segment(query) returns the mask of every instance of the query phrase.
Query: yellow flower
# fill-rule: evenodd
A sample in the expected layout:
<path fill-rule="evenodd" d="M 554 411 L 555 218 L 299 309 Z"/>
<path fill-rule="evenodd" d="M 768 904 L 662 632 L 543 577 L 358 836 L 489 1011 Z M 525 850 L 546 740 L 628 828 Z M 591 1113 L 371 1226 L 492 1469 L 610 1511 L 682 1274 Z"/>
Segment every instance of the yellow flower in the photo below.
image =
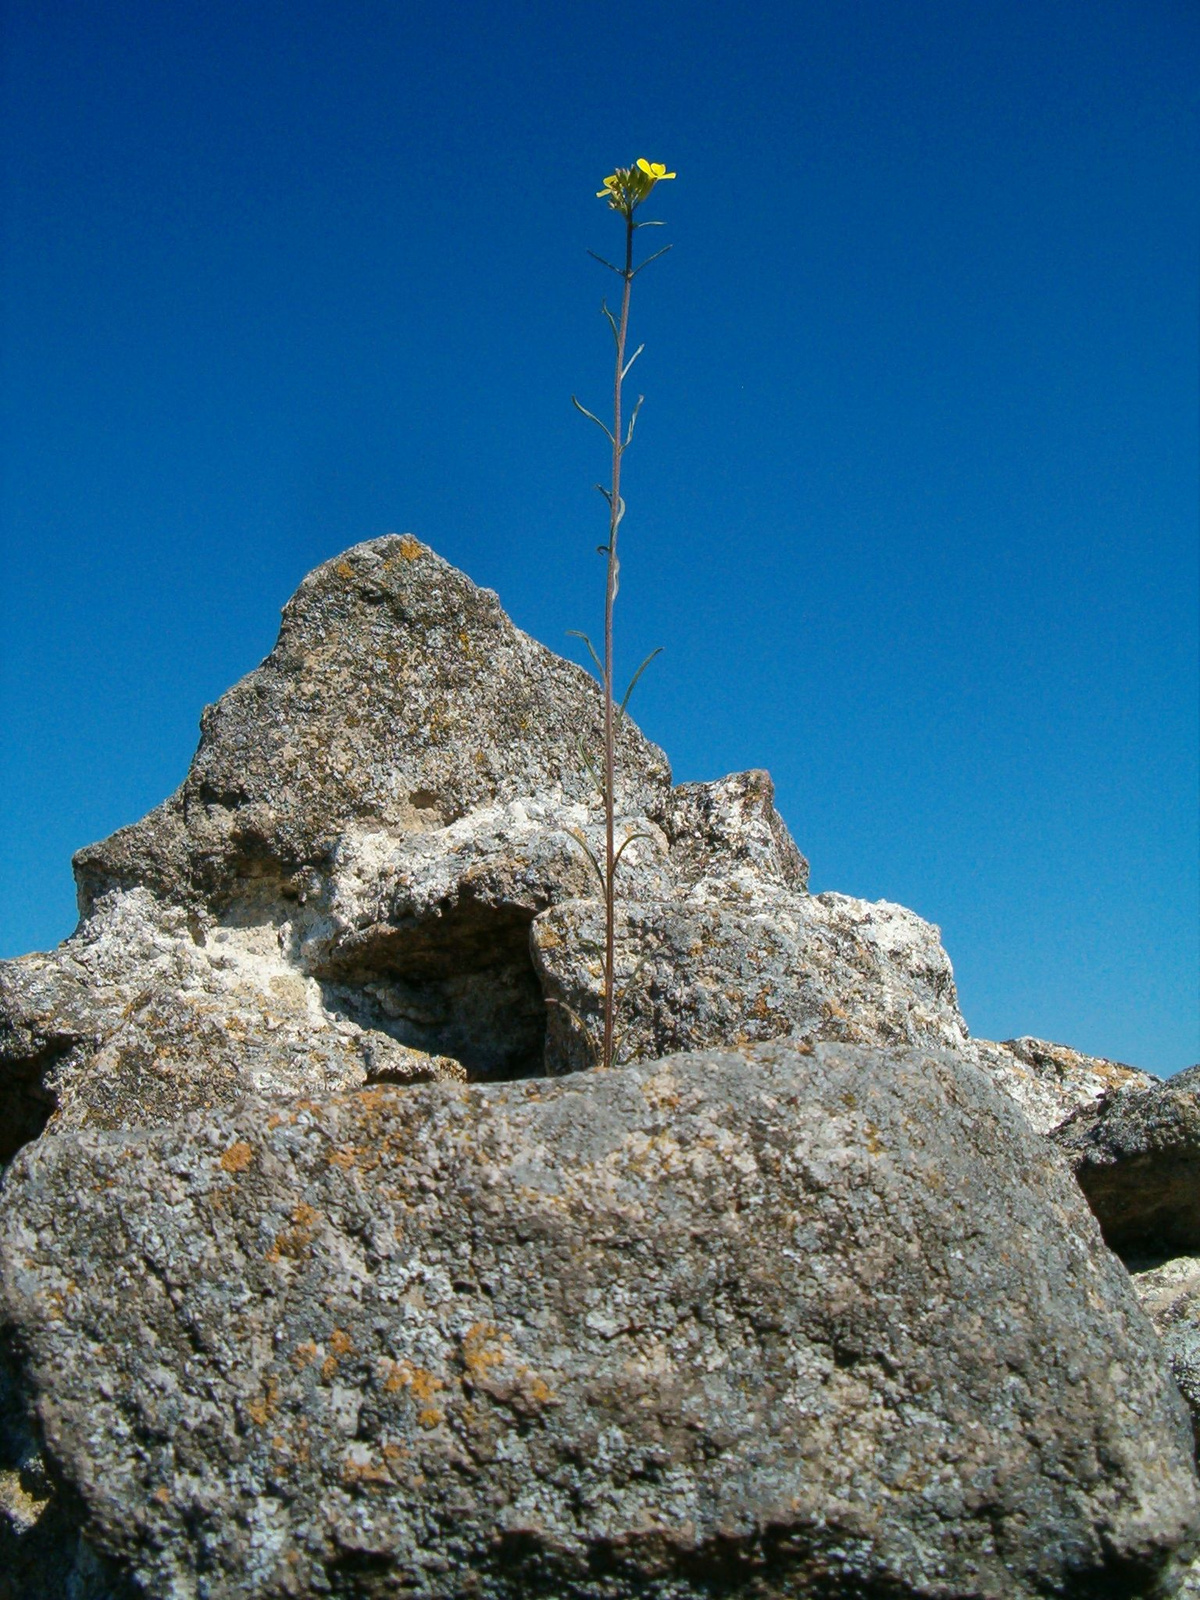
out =
<path fill-rule="evenodd" d="M 619 168 L 604 180 L 604 187 L 597 193 L 597 197 L 608 199 L 611 208 L 630 218 L 633 211 L 649 194 L 658 181 L 676 178 L 676 173 L 666 171 L 665 164 L 651 162 L 639 157 L 634 165 L 626 169 Z"/>

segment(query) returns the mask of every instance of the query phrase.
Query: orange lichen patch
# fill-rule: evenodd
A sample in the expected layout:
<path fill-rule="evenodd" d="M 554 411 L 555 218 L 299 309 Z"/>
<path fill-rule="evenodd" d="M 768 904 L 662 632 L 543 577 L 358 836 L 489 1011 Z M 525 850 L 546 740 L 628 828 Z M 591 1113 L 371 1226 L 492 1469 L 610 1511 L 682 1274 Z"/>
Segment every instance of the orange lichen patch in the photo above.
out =
<path fill-rule="evenodd" d="M 468 1376 L 477 1381 L 485 1379 L 492 1368 L 506 1361 L 506 1352 L 496 1346 L 507 1341 L 507 1336 L 501 1335 L 493 1324 L 480 1322 L 473 1325 L 463 1337 L 461 1358 L 464 1369 Z"/>
<path fill-rule="evenodd" d="M 763 988 L 759 992 L 751 1009 L 752 1015 L 761 1020 L 765 1020 L 772 1015 L 773 1008 L 770 1002 L 770 995 L 767 989 Z"/>
<path fill-rule="evenodd" d="M 420 557 L 423 552 L 423 546 L 411 535 L 406 534 L 401 538 L 398 548 L 398 553 L 406 560 L 414 560 Z"/>
<path fill-rule="evenodd" d="M 884 1148 L 882 1141 L 879 1136 L 879 1129 L 872 1123 L 868 1122 L 866 1130 L 866 1141 L 869 1152 L 873 1155 L 881 1153 Z"/>
<path fill-rule="evenodd" d="M 370 1460 L 362 1461 L 347 1455 L 343 1460 L 341 1470 L 342 1481 L 348 1486 L 367 1486 L 391 1483 L 391 1474 L 386 1465 L 380 1464 Z"/>
<path fill-rule="evenodd" d="M 522 1367 L 519 1372 L 522 1391 L 529 1403 L 536 1406 L 547 1405 L 553 1398 L 553 1391 L 543 1378 L 531 1369 Z"/>
<path fill-rule="evenodd" d="M 304 1341 L 298 1345 L 292 1353 L 291 1360 L 296 1367 L 301 1370 L 316 1361 L 318 1354 L 318 1347 L 313 1341 Z"/>
<path fill-rule="evenodd" d="M 352 1339 L 346 1331 L 340 1328 L 334 1328 L 329 1340 L 329 1346 L 333 1353 L 340 1356 L 350 1353 L 354 1348 Z"/>
<path fill-rule="evenodd" d="M 267 1119 L 266 1126 L 268 1130 L 273 1130 L 282 1124 L 286 1119 L 279 1113 L 271 1113 Z"/>
<path fill-rule="evenodd" d="M 45 1293 L 44 1300 L 50 1317 L 54 1320 L 62 1320 L 66 1317 L 68 1309 L 68 1297 L 78 1293 L 78 1286 L 73 1280 L 60 1287 L 49 1288 Z"/>
<path fill-rule="evenodd" d="M 356 1162 L 356 1154 L 355 1147 L 351 1146 L 346 1148 L 340 1148 L 329 1151 L 326 1158 L 328 1162 L 345 1170 L 354 1166 Z"/>
<path fill-rule="evenodd" d="M 265 1426 L 277 1409 L 279 1387 L 278 1380 L 270 1375 L 265 1382 L 265 1394 L 261 1400 L 247 1402 L 246 1410 L 252 1421 L 259 1426 Z"/>
<path fill-rule="evenodd" d="M 386 1363 L 383 1384 L 384 1392 L 395 1393 L 405 1388 L 419 1404 L 417 1419 L 419 1425 L 426 1428 L 437 1427 L 444 1419 L 444 1411 L 433 1402 L 438 1393 L 446 1387 L 444 1380 L 425 1369 L 414 1365 L 406 1360 Z"/>
<path fill-rule="evenodd" d="M 239 1140 L 227 1149 L 220 1158 L 220 1166 L 228 1173 L 240 1173 L 246 1171 L 252 1162 L 254 1154 L 252 1147 L 244 1141 Z"/>
<path fill-rule="evenodd" d="M 171 1495 L 169 1489 L 164 1485 L 158 1488 L 154 1491 L 153 1498 L 162 1505 L 168 1505 L 171 1500 Z"/>
<path fill-rule="evenodd" d="M 355 576 L 355 570 L 351 564 L 345 561 L 338 563 L 335 569 L 338 576 L 347 580 Z"/>
<path fill-rule="evenodd" d="M 280 1231 L 265 1258 L 270 1262 L 277 1262 L 283 1257 L 299 1259 L 308 1254 L 315 1231 L 314 1224 L 319 1214 L 314 1208 L 302 1201 L 294 1207 L 291 1215 L 294 1227 Z"/>
<path fill-rule="evenodd" d="M 330 1380 L 338 1370 L 339 1364 L 338 1358 L 332 1354 L 327 1356 L 322 1364 L 320 1371 L 321 1378 L 326 1381 Z"/>

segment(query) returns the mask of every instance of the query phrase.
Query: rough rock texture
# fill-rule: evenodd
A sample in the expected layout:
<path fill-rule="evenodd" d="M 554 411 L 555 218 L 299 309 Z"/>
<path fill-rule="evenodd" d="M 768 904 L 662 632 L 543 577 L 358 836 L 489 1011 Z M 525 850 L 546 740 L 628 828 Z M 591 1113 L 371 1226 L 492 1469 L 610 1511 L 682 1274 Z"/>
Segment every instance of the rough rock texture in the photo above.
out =
<path fill-rule="evenodd" d="M 629 1069 L 546 1082 L 589 1061 L 600 1008 L 600 798 L 594 782 L 602 703 L 591 677 L 519 633 L 496 600 L 407 535 L 348 550 L 304 580 L 268 659 L 203 715 L 200 748 L 180 790 L 146 818 L 77 856 L 81 926 L 58 950 L 0 964 L 0 1163 L 16 1158 L 0 1202 L 8 1331 L 0 1341 L 0 1600 L 213 1600 L 222 1595 L 710 1595 L 1133 1595 L 1164 1575 L 1194 1501 L 1161 1357 L 1052 1151 L 1032 1139 L 1011 1102 L 1042 1132 L 1155 1079 L 1039 1040 L 970 1041 L 937 930 L 901 907 L 808 892 L 808 872 L 760 771 L 673 788 L 665 757 L 626 722 L 619 757 L 621 1048 Z M 1195 1301 L 1159 1263 L 1138 1279 L 1187 1391 Z M 1171 1140 L 1108 1131 L 1081 1165 L 1129 1169 Z M 649 1067 L 648 1059 L 710 1047 L 737 1048 Z"/>
<path fill-rule="evenodd" d="M 258 1100 L 142 1134 L 86 1130 L 28 1144 L 8 1176 L 0 1256 L 5 1311 L 25 1360 L 51 1458 L 83 1498 L 91 1544 L 133 1570 L 150 1596 L 441 1595 L 596 1597 L 713 1595 L 1020 1597 L 1145 1594 L 1200 1526 L 1189 1426 L 1130 1286 L 1056 1155 L 980 1072 L 949 1053 L 776 1043 L 540 1082 L 371 1088 L 292 1106 Z"/>
<path fill-rule="evenodd" d="M 1191 1410 L 1199 1455 L 1200 1451 L 1200 1256 L 1186 1256 L 1144 1265 L 1134 1260 L 1128 1263 L 1141 1304 L 1154 1325 L 1171 1365 L 1172 1374 Z"/>
<path fill-rule="evenodd" d="M 1105 1098 L 1096 1108 L 1078 1112 L 1054 1132 L 1054 1140 L 1070 1159 L 1075 1175 L 1102 1227 L 1107 1243 L 1120 1254 L 1169 1255 L 1200 1251 L 1200 1065 L 1146 1089 L 1130 1085 Z"/>
<path fill-rule="evenodd" d="M 952 971 L 935 929 L 902 907 L 828 893 L 813 897 L 775 897 L 730 904 L 711 899 L 633 902 L 621 907 L 618 922 L 619 1058 L 656 1057 L 675 1051 L 793 1035 L 871 1044 L 919 1043 L 950 1048 L 964 1045 L 967 1034 L 957 1007 Z M 603 907 L 593 899 L 565 903 L 539 917 L 532 927 L 535 958 L 546 993 L 560 1003 L 548 1025 L 554 1055 L 582 1068 L 593 1060 L 576 1018 L 598 1033 L 604 926 Z"/>
<path fill-rule="evenodd" d="M 1115 1090 L 1127 1087 L 1152 1088 L 1159 1080 L 1147 1072 L 1102 1058 L 1090 1057 L 1070 1048 L 1027 1036 L 998 1043 L 979 1039 L 970 1040 L 967 1052 L 1021 1107 L 1031 1124 L 1040 1132 L 1049 1133 L 1078 1110 L 1093 1107 Z"/>
<path fill-rule="evenodd" d="M 513 627 L 492 591 L 481 589 L 410 536 L 390 536 L 357 546 L 309 574 L 284 610 L 279 640 L 267 660 L 204 713 L 200 747 L 181 790 L 146 818 L 79 854 L 76 863 L 83 912 L 110 889 L 146 886 L 168 901 L 183 896 L 204 909 L 305 894 L 306 872 L 321 869 L 350 823 L 401 836 L 441 828 L 479 807 L 542 792 L 586 803 L 594 791 L 580 747 L 599 740 L 601 703 L 588 676 Z M 670 786 L 666 759 L 626 721 L 620 747 L 621 802 L 630 812 L 649 812 Z"/>
<path fill-rule="evenodd" d="M 362 544 L 311 573 L 285 610 L 278 644 L 264 663 L 203 714 L 201 744 L 182 788 L 146 818 L 77 855 L 81 926 L 57 951 L 0 964 L 0 1161 L 44 1128 L 155 1126 L 256 1093 L 291 1098 L 381 1081 L 498 1080 L 565 1071 L 591 1058 L 578 1018 L 594 1028 L 600 1005 L 600 969 L 586 952 L 599 915 L 591 853 L 601 850 L 601 804 L 593 779 L 602 708 L 594 681 L 514 628 L 495 599 L 407 535 Z M 620 746 L 621 872 L 627 1056 L 788 1034 L 961 1047 L 967 1038 L 938 931 L 900 907 L 807 893 L 807 865 L 774 808 L 771 780 L 761 771 L 672 788 L 666 759 L 626 721 Z"/>

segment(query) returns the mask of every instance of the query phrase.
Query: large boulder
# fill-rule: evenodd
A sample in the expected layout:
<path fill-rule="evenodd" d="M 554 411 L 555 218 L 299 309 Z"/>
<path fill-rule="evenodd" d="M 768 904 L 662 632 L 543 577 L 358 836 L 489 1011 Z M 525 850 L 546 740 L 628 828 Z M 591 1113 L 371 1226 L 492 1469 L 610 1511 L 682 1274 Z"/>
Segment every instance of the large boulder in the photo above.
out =
<path fill-rule="evenodd" d="M 1053 1139 L 1066 1155 L 1110 1246 L 1123 1255 L 1173 1255 L 1200 1252 L 1200 1065 L 1147 1088 L 1133 1085 L 1119 1089 L 1092 1108 L 1077 1112 L 1054 1132 Z"/>
<path fill-rule="evenodd" d="M 1080 1110 L 1091 1109 L 1121 1088 L 1148 1089 L 1160 1081 L 1153 1075 L 1110 1059 L 1089 1056 L 1066 1046 L 1027 1036 L 997 1043 L 973 1037 L 968 1046 L 969 1055 L 1018 1103 L 1033 1127 L 1047 1135 Z"/>
<path fill-rule="evenodd" d="M 861 1596 L 989 1598 L 1149 1595 L 1199 1530 L 1189 1424 L 1128 1281 L 1054 1151 L 977 1069 L 950 1052 L 773 1043 L 543 1081 L 375 1087 L 290 1105 L 255 1099 L 149 1132 L 71 1131 L 27 1145 L 9 1171 L 0 1241 L 2 1297 L 53 1469 L 76 1497 L 85 1547 L 154 1595 L 563 1597 Z"/>
<path fill-rule="evenodd" d="M 77 855 L 81 926 L 57 951 L 0 964 L 0 1161 L 44 1129 L 152 1127 L 256 1093 L 290 1099 L 383 1081 L 498 1080 L 562 1072 L 589 1062 L 601 1003 L 601 969 L 594 956 L 603 814 L 595 779 L 603 705 L 594 680 L 519 632 L 495 599 L 406 534 L 361 544 L 311 573 L 284 611 L 279 641 L 267 659 L 203 715 L 200 746 L 181 789 L 141 821 Z M 778 814 L 765 772 L 672 787 L 666 758 L 623 718 L 618 756 L 621 930 L 625 1058 L 783 1035 L 866 1043 L 966 1044 L 950 966 L 936 929 L 902 908 L 807 891 L 807 865 Z"/>
<path fill-rule="evenodd" d="M 1198 1452 L 1200 1456 L 1200 1256 L 1182 1256 L 1154 1262 L 1129 1261 L 1132 1280 L 1142 1305 L 1154 1326 L 1170 1363 L 1172 1374 L 1191 1411 Z"/>

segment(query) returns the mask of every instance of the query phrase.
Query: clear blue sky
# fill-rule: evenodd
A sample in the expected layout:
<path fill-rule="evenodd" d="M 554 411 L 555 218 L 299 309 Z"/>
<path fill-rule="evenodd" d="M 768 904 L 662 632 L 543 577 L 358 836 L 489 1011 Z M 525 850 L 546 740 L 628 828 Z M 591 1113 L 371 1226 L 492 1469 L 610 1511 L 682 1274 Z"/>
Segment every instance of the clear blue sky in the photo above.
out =
<path fill-rule="evenodd" d="M 765 765 L 818 888 L 902 902 L 942 926 L 971 1030 L 995 1038 L 1030 1032 L 1167 1073 L 1198 1059 L 1197 373 L 1200 13 L 1193 0 L 769 0 L 752 6 L 331 0 L 8 0 L 3 27 L 3 831 L 0 954 L 51 945 L 73 929 L 70 852 L 149 810 L 182 779 L 202 708 L 270 650 L 282 604 L 307 569 L 357 540 L 408 529 L 499 594 L 518 623 L 557 649 L 600 618 L 603 442 L 567 398 L 604 406 L 611 346 L 598 304 L 613 284 L 584 251 L 616 249 L 618 227 L 593 192 L 614 165 L 642 154 L 679 170 L 655 198 L 674 251 L 638 280 L 633 316 L 646 402 L 630 458 L 618 648 L 628 666 L 666 646 L 638 692 L 636 715 L 685 780 Z"/>

